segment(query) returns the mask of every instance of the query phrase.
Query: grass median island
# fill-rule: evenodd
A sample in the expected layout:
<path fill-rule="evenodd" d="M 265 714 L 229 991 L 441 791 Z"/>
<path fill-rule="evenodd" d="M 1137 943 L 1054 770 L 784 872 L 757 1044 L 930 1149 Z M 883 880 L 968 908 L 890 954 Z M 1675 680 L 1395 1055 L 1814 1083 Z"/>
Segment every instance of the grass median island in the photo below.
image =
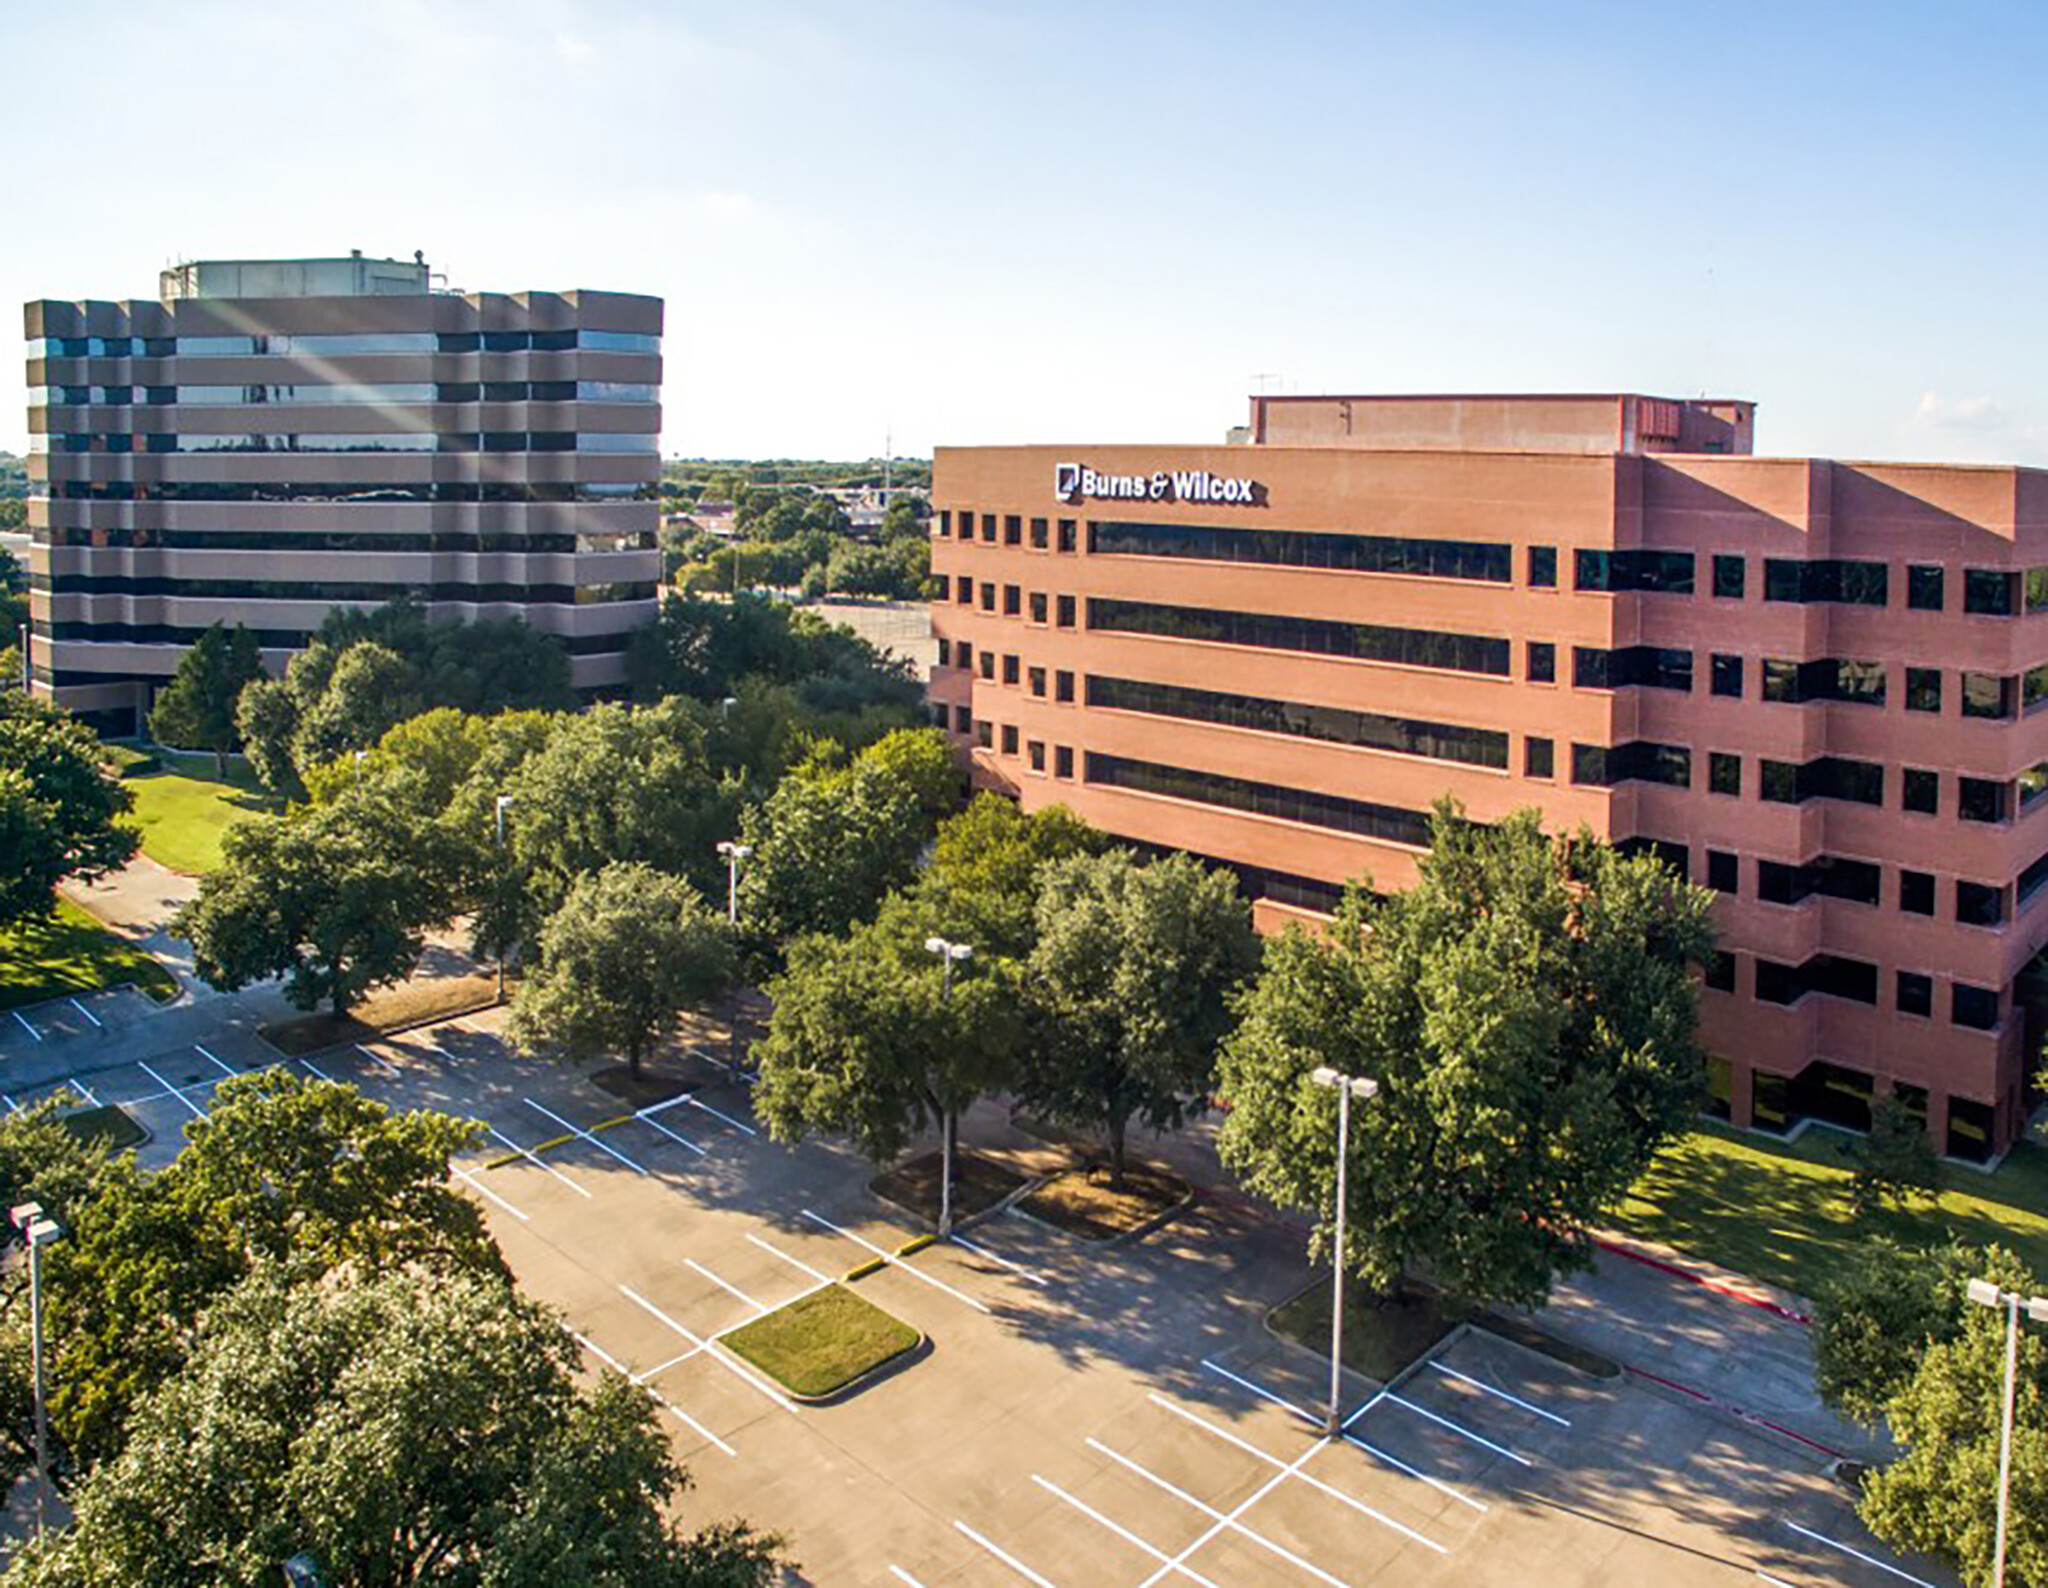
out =
<path fill-rule="evenodd" d="M 2009 1246 L 2038 1273 L 2048 1274 L 2048 1149 L 2022 1142 L 1992 1175 L 1944 1164 L 1940 1199 L 1855 1217 L 1846 1195 L 1852 1169 L 1840 1148 L 1851 1138 L 1832 1130 L 1811 1127 L 1796 1143 L 1782 1143 L 1713 1125 L 1700 1127 L 1661 1153 L 1608 1221 L 1617 1230 L 1809 1297 L 1871 1237 L 1881 1235 L 1913 1244 L 1938 1244 L 1953 1238 Z"/>
<path fill-rule="evenodd" d="M 1372 1295 L 1354 1280 L 1347 1280 L 1345 1291 L 1343 1354 L 1345 1367 L 1384 1384 L 1425 1355 L 1450 1333 L 1456 1322 L 1435 1296 L 1416 1288 L 1385 1298 Z M 1327 1358 L 1330 1343 L 1331 1283 L 1327 1275 L 1276 1308 L 1266 1318 L 1273 1331 Z"/>
<path fill-rule="evenodd" d="M 838 1283 L 815 1291 L 721 1336 L 720 1342 L 800 1398 L 814 1399 L 832 1395 L 919 1346 L 919 1332 Z"/>
<path fill-rule="evenodd" d="M 25 921 L 0 931 L 0 1010 L 21 1007 L 65 996 L 79 995 L 122 985 L 133 985 L 159 1003 L 172 1002 L 180 992 L 175 978 L 150 955 L 121 938 L 72 901 L 59 896 L 50 915 Z"/>
<path fill-rule="evenodd" d="M 170 870 L 199 876 L 218 868 L 222 861 L 221 839 L 228 827 L 251 812 L 275 810 L 279 806 L 243 765 L 231 763 L 227 779 L 219 779 L 211 756 L 158 751 L 166 770 L 129 776 L 125 781 L 136 802 L 128 821 L 142 832 L 142 852 Z"/>
<path fill-rule="evenodd" d="M 1092 1240 L 1107 1240 L 1145 1228 L 1181 1206 L 1193 1194 L 1187 1182 L 1167 1171 L 1137 1164 L 1127 1166 L 1122 1186 L 1114 1185 L 1107 1165 L 1092 1165 L 1055 1176 L 1019 1202 L 1020 1212 Z"/>

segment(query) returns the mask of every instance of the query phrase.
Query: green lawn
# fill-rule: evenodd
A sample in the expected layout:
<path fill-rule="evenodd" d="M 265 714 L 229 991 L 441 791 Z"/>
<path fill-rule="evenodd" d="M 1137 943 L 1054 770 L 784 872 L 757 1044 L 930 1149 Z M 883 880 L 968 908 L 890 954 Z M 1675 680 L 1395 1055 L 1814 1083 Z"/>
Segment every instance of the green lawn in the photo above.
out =
<path fill-rule="evenodd" d="M 247 768 L 231 760 L 228 780 L 218 780 L 211 756 L 161 753 L 167 770 L 126 780 L 136 802 L 130 820 L 141 830 L 143 853 L 172 870 L 197 876 L 217 868 L 221 861 L 221 838 L 227 827 L 249 812 L 276 808 Z"/>
<path fill-rule="evenodd" d="M 1971 1242 L 1996 1242 L 2012 1248 L 2040 1274 L 2048 1277 L 2048 1151 L 2029 1142 L 2016 1147 L 1995 1175 L 1944 1165 L 1945 1189 L 1937 1204 L 1918 1203 L 1912 1211 L 1853 1217 L 1844 1194 L 1851 1173 L 1839 1149 L 1848 1138 L 1833 1130 L 1810 1128 L 1797 1143 L 1787 1145 L 1712 1126 L 1698 1130 L 1660 1155 L 1610 1222 L 1618 1229 L 1810 1297 L 1823 1277 L 1873 1234 L 1914 1242 L 1940 1242 L 1953 1235 Z"/>
<path fill-rule="evenodd" d="M 722 1343 L 796 1394 L 809 1397 L 828 1395 L 917 1345 L 918 1331 L 840 1285 L 828 1286 L 720 1336 Z"/>
<path fill-rule="evenodd" d="M 151 957 L 113 934 L 86 912 L 65 899 L 58 898 L 54 915 L 0 931 L 0 1010 L 123 984 L 134 984 L 161 1002 L 177 997 L 176 980 Z"/>

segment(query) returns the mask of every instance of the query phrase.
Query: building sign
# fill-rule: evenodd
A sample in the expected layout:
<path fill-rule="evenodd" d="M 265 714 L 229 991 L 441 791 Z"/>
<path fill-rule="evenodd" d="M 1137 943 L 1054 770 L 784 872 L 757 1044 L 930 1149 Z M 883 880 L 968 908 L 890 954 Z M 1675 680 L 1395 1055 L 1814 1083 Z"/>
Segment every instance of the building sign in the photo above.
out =
<path fill-rule="evenodd" d="M 1171 502 L 1263 506 L 1268 499 L 1265 484 L 1249 478 L 1220 476 L 1203 470 L 1163 470 L 1147 474 L 1125 475 L 1102 473 L 1079 463 L 1056 463 L 1055 494 L 1060 501 L 1076 505 L 1091 501 L 1114 500 L 1146 502 Z"/>

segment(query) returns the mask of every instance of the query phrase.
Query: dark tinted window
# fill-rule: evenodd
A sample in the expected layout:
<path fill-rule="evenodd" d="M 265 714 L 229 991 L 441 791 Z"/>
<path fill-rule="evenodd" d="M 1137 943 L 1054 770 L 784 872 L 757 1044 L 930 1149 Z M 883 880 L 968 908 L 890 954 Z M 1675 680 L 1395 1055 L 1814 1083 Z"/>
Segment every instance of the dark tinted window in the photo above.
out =
<path fill-rule="evenodd" d="M 1908 607 L 1917 610 L 1941 611 L 1944 604 L 1944 569 L 1938 565 L 1913 565 L 1908 567 Z"/>
<path fill-rule="evenodd" d="M 1958 781 L 1957 816 L 1963 820 L 1984 823 L 2002 823 L 2009 815 L 2011 785 L 2006 782 L 1962 776 Z"/>
<path fill-rule="evenodd" d="M 1527 582 L 1533 588 L 1554 588 L 1557 583 L 1557 552 L 1553 546 L 1530 546 L 1527 553 Z"/>
<path fill-rule="evenodd" d="M 1525 776 L 1548 779 L 1554 776 L 1554 743 L 1550 738 L 1532 737 L 1525 738 Z"/>
<path fill-rule="evenodd" d="M 1989 1031 L 1998 1025 L 2000 997 L 1998 990 L 1956 983 L 1952 987 L 1952 1021 L 1956 1026 Z"/>
<path fill-rule="evenodd" d="M 1927 916 L 1933 915 L 1935 910 L 1935 880 L 1932 874 L 1913 870 L 1901 870 L 1899 878 L 1899 907 L 1904 912 Z"/>
<path fill-rule="evenodd" d="M 1901 774 L 1901 805 L 1904 810 L 1926 814 L 1939 814 L 1939 776 L 1937 772 L 1926 769 L 1904 768 Z"/>
<path fill-rule="evenodd" d="M 1905 707 L 1910 711 L 1938 713 L 1941 709 L 1942 673 L 1940 669 L 1907 667 L 1906 672 Z"/>
<path fill-rule="evenodd" d="M 1956 918 L 1959 923 L 1987 927 L 2001 924 L 2004 918 L 2004 899 L 2002 889 L 1992 885 L 1959 879 L 1956 885 Z"/>
<path fill-rule="evenodd" d="M 2016 610 L 2017 575 L 2005 571 L 1970 569 L 1964 572 L 1964 611 L 1971 614 L 2009 616 Z"/>
<path fill-rule="evenodd" d="M 1736 990 L 1736 964 L 1734 955 L 1726 951 L 1715 950 L 1710 958 L 1704 972 L 1704 985 L 1710 990 L 1731 993 Z"/>
<path fill-rule="evenodd" d="M 1250 811 L 1300 823 L 1353 833 L 1419 848 L 1428 846 L 1429 817 L 1425 812 L 1374 804 L 1280 786 L 1090 752 L 1086 757 L 1086 782 L 1142 791 L 1230 809 Z"/>
<path fill-rule="evenodd" d="M 1961 676 L 1961 710 L 1965 717 L 1999 720 L 2011 718 L 2014 708 L 2014 681 L 2011 677 L 1965 671 Z"/>
<path fill-rule="evenodd" d="M 1530 641 L 1526 647 L 1526 668 L 1528 680 L 1535 682 L 1554 682 L 1556 657 L 1554 643 Z"/>
<path fill-rule="evenodd" d="M 1508 639 L 1283 616 L 1170 606 L 1132 601 L 1090 598 L 1088 623 L 1091 629 L 1139 633 L 1348 657 L 1432 668 L 1507 676 L 1510 668 Z"/>
<path fill-rule="evenodd" d="M 1709 791 L 1716 794 L 1740 796 L 1741 792 L 1741 756 L 1726 752 L 1709 752 L 1708 760 L 1709 778 Z"/>
<path fill-rule="evenodd" d="M 1742 555 L 1716 554 L 1713 559 L 1713 593 L 1716 598 L 1739 599 L 1744 596 L 1746 581 L 1746 560 Z"/>
<path fill-rule="evenodd" d="M 1717 696 L 1740 698 L 1743 692 L 1743 680 L 1744 664 L 1741 655 L 1716 653 L 1712 656 L 1712 693 Z"/>
<path fill-rule="evenodd" d="M 1932 1014 L 1932 978 L 1926 974 L 1901 970 L 1896 975 L 1896 1007 L 1900 1013 L 1926 1017 Z"/>
<path fill-rule="evenodd" d="M 1505 544 L 1382 536 L 1100 520 L 1090 525 L 1089 546 L 1095 554 L 1176 557 L 1365 572 L 1417 575 L 1509 583 L 1513 548 Z"/>
<path fill-rule="evenodd" d="M 1720 892 L 1732 895 L 1738 893 L 1738 857 L 1733 852 L 1709 850 L 1707 856 L 1707 885 Z"/>

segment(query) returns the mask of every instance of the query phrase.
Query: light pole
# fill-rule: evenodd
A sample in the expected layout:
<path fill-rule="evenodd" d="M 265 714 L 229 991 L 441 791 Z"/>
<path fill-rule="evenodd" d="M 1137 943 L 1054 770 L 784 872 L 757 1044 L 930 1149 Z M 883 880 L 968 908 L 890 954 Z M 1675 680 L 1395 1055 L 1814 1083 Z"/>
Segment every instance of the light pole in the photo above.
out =
<path fill-rule="evenodd" d="M 496 845 L 499 857 L 501 884 L 504 880 L 505 866 L 505 815 L 507 808 L 516 802 L 516 795 L 500 793 L 495 798 L 495 825 Z M 499 1001 L 503 1001 L 505 993 L 506 955 L 509 945 L 501 938 L 498 945 L 497 982 L 497 994 Z"/>
<path fill-rule="evenodd" d="M 40 1250 L 62 1238 L 61 1226 L 43 1216 L 41 1205 L 32 1201 L 12 1207 L 9 1218 L 27 1245 L 31 1279 L 32 1347 L 36 1465 L 38 1480 L 36 1503 L 38 1537 L 43 1532 L 45 1501 L 49 1483 L 40 1271 Z"/>
<path fill-rule="evenodd" d="M 728 902 L 728 925 L 737 929 L 737 886 L 741 864 L 753 854 L 752 846 L 732 841 L 720 841 L 716 847 L 717 851 L 727 862 L 729 877 Z"/>
<path fill-rule="evenodd" d="M 1378 1094 L 1378 1082 L 1370 1078 L 1345 1076 L 1333 1068 L 1324 1065 L 1313 1071 L 1310 1078 L 1316 1085 L 1338 1091 L 1338 1141 L 1336 1171 L 1330 1378 L 1329 1398 L 1325 1432 L 1333 1438 L 1342 1431 L 1341 1379 L 1342 1367 L 1343 1294 L 1350 1104 L 1354 1097 L 1364 1102 Z"/>
<path fill-rule="evenodd" d="M 952 1112 L 942 1106 L 941 1200 L 939 1234 L 941 1239 L 950 1239 L 952 1226 L 952 1187 L 954 1124 Z M 934 936 L 926 938 L 926 950 L 941 958 L 942 965 L 942 1008 L 949 1003 L 954 964 L 966 961 L 973 952 L 971 946 Z"/>
<path fill-rule="evenodd" d="M 2011 1446 L 2015 1411 L 2018 1327 L 2019 1314 L 2023 1307 L 2033 1322 L 2048 1323 L 2048 1297 L 2027 1297 L 2001 1290 L 1993 1280 L 1971 1279 L 1965 1289 L 1969 1303 L 2005 1310 L 2007 1331 L 2003 1394 L 1993 1582 L 1994 1588 L 2003 1588 L 2006 1552 Z"/>

